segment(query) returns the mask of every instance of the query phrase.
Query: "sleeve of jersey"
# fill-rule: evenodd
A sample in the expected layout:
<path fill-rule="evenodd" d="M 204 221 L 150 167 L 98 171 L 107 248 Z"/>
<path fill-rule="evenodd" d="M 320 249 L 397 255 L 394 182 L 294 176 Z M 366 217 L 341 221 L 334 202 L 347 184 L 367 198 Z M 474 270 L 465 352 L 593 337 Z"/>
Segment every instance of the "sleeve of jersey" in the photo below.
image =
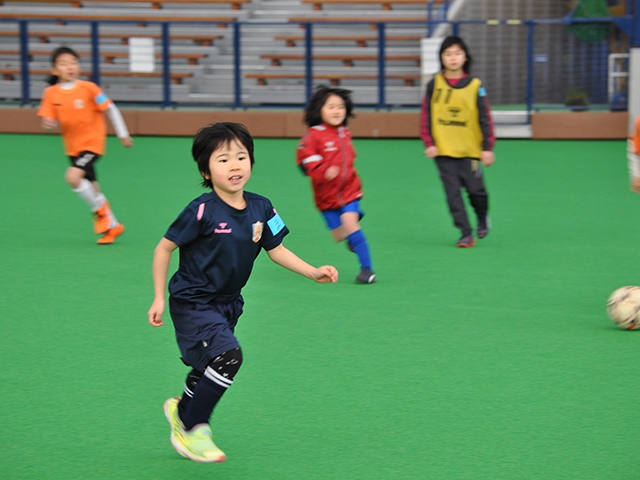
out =
<path fill-rule="evenodd" d="M 39 117 L 56 119 L 55 112 L 52 107 L 52 103 L 46 89 L 45 90 L 37 114 Z"/>
<path fill-rule="evenodd" d="M 491 151 L 495 143 L 495 138 L 493 124 L 490 112 L 490 107 L 487 95 L 483 85 L 481 85 L 478 91 L 478 103 L 479 121 L 483 139 L 482 146 L 482 151 Z"/>
<path fill-rule="evenodd" d="M 421 114 L 420 135 L 426 147 L 436 146 L 431 131 L 431 112 L 430 105 L 434 83 L 432 79 L 427 86 L 421 109 Z"/>
<path fill-rule="evenodd" d="M 269 202 L 268 209 L 266 218 L 268 219 L 265 225 L 261 241 L 261 244 L 264 249 L 268 251 L 280 245 L 285 237 L 289 232 L 288 228 L 286 226 L 274 207 Z"/>
<path fill-rule="evenodd" d="M 112 102 L 102 90 L 95 84 L 91 84 L 92 92 L 95 104 L 98 110 L 103 112 L 107 110 L 112 103 Z"/>
<path fill-rule="evenodd" d="M 324 158 L 317 147 L 317 140 L 313 134 L 313 130 L 309 130 L 299 142 L 297 152 L 297 163 L 305 175 L 315 179 L 322 179 L 326 168 L 324 164 Z"/>
<path fill-rule="evenodd" d="M 633 153 L 637 155 L 640 154 L 640 117 L 639 115 L 636 119 L 635 124 L 635 128 L 633 136 L 631 138 L 633 145 Z"/>
<path fill-rule="evenodd" d="M 200 235 L 204 211 L 206 207 L 206 203 L 191 204 L 186 207 L 168 229 L 164 237 L 173 242 L 180 247 L 187 245 L 196 239 Z"/>

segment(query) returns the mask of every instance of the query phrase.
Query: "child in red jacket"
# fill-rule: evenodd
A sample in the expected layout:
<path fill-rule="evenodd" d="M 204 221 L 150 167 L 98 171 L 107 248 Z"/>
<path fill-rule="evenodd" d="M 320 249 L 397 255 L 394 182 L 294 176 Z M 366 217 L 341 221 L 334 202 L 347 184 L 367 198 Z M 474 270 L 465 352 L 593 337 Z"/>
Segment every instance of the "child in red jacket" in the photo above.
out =
<path fill-rule="evenodd" d="M 360 180 L 354 167 L 355 151 L 352 144 L 350 131 L 347 127 L 347 121 L 352 115 L 353 105 L 349 90 L 321 86 L 316 89 L 305 110 L 305 122 L 310 128 L 300 141 L 297 150 L 297 163 L 305 174 L 311 178 L 316 206 L 320 210 L 335 241 L 339 242 L 346 240 L 349 249 L 358 255 L 361 270 L 356 279 L 356 283 L 367 284 L 373 283 L 376 278 L 372 268 L 368 243 L 359 223 L 364 214 L 361 210 L 359 203 L 363 194 Z"/>

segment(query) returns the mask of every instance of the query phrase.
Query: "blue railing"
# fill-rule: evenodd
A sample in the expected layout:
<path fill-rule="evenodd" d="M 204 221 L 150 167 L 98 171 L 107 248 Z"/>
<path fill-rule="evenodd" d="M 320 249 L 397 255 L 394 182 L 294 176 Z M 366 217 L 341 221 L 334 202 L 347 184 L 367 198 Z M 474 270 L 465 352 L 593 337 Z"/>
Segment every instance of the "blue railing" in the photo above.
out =
<path fill-rule="evenodd" d="M 636 34 L 640 35 L 640 24 L 637 15 L 627 15 L 623 17 L 611 17 L 580 19 L 569 18 L 540 20 L 501 20 L 444 22 L 440 20 L 431 20 L 419 23 L 428 32 L 432 32 L 439 24 L 447 23 L 456 35 L 462 26 L 476 24 L 503 25 L 519 25 L 527 27 L 526 70 L 526 108 L 529 113 L 534 109 L 534 34 L 536 26 L 541 24 L 602 23 L 616 22 L 631 27 L 633 45 L 637 45 Z M 205 22 L 186 22 L 150 20 L 146 24 L 159 25 L 161 29 L 162 69 L 162 107 L 175 106 L 171 93 L 170 30 L 172 25 L 201 24 Z M 241 28 L 250 28 L 256 24 L 244 22 L 226 22 L 232 28 L 233 62 L 233 101 L 228 105 L 233 108 L 247 108 L 242 99 L 242 43 Z M 29 28 L 31 24 L 48 23 L 52 21 L 32 19 L 28 20 L 0 20 L 4 22 L 18 22 L 21 68 L 21 103 L 24 105 L 32 103 L 29 80 Z M 138 24 L 138 20 L 125 21 L 69 20 L 68 23 L 90 24 L 92 80 L 100 84 L 100 26 L 104 24 Z M 394 22 L 381 22 L 376 24 L 378 35 L 377 47 L 378 59 L 377 68 L 378 78 L 377 85 L 378 95 L 376 109 L 389 108 L 386 97 L 385 59 L 386 43 L 385 34 L 387 26 Z M 313 33 L 316 22 L 310 21 L 303 23 L 305 35 L 304 44 L 305 57 L 304 66 L 305 78 L 304 83 L 306 100 L 311 97 L 313 86 Z M 449 2 L 445 2 L 439 13 L 441 18 L 445 18 Z M 371 24 L 372 22 L 364 20 L 353 20 L 352 24 Z M 433 2 L 429 2 L 427 7 L 431 8 Z M 429 9 L 429 15 L 434 13 Z M 224 22 L 214 22 L 219 25 Z"/>

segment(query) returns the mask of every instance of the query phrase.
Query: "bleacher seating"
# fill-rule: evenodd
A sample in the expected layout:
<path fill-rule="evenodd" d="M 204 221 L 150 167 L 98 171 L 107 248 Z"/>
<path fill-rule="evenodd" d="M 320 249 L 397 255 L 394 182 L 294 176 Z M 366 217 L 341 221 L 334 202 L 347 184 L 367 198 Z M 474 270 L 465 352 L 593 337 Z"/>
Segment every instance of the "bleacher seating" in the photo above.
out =
<path fill-rule="evenodd" d="M 386 27 L 385 74 L 387 98 L 393 103 L 406 104 L 419 103 L 419 41 L 426 33 L 425 1 L 401 0 L 391 3 L 387 0 L 328 0 L 321 10 L 309 0 L 301 0 L 283 10 L 279 0 L 146 0 L 76 0 L 28 1 L 0 0 L 0 19 L 36 19 L 28 27 L 32 95 L 37 99 L 42 87 L 43 72 L 50 68 L 48 56 L 60 44 L 68 45 L 79 53 L 86 77 L 92 49 L 89 20 L 99 20 L 99 43 L 101 85 L 117 101 L 157 101 L 162 84 L 162 34 L 160 22 L 176 22 L 169 25 L 172 98 L 174 89 L 181 103 L 231 103 L 235 97 L 233 30 L 227 27 L 236 20 L 245 22 L 241 28 L 241 75 L 242 101 L 247 104 L 304 102 L 305 55 L 304 36 L 300 35 L 300 22 L 315 21 L 314 29 L 313 83 L 330 83 L 352 89 L 361 103 L 377 103 L 378 68 L 377 63 L 378 35 L 370 30 L 379 22 L 393 20 Z M 0 82 L 0 100 L 7 91 L 15 98 L 15 84 L 20 77 L 18 30 L 17 22 L 0 22 L 0 56 L 4 70 L 0 71 L 5 80 Z M 133 36 L 152 38 L 155 43 L 156 70 L 148 75 L 134 74 L 128 68 L 128 39 Z"/>
<path fill-rule="evenodd" d="M 235 10 L 239 10 L 243 4 L 251 0 L 146 0 L 151 4 L 154 9 L 166 8 L 167 5 L 190 4 L 228 4 Z M 138 0 L 27 0 L 31 3 L 64 4 L 68 4 L 76 8 L 80 8 L 91 3 L 113 3 L 117 4 L 136 3 L 145 3 L 144 1 Z M 1 0 L 0 5 L 8 3 L 25 3 L 24 0 Z"/>
<path fill-rule="evenodd" d="M 380 5 L 384 11 L 392 10 L 393 5 L 405 5 L 407 4 L 423 6 L 427 4 L 426 0 L 302 0 L 302 3 L 313 5 L 314 10 L 322 10 L 324 5 Z M 442 0 L 438 0 L 432 3 L 442 3 Z"/>

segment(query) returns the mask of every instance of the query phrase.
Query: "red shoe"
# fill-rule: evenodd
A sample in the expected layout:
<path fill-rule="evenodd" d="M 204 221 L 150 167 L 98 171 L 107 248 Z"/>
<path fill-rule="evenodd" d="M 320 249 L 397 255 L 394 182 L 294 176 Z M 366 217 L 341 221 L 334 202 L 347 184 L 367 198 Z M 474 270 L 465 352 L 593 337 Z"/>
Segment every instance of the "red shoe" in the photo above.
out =
<path fill-rule="evenodd" d="M 466 248 L 473 247 L 475 244 L 475 240 L 473 236 L 474 235 L 469 234 L 464 236 L 459 239 L 456 245 L 457 247 Z"/>
<path fill-rule="evenodd" d="M 111 228 L 107 230 L 104 236 L 97 241 L 97 244 L 101 245 L 105 245 L 112 244 L 116 238 L 124 233 L 124 226 L 120 223 L 115 227 Z"/>
<path fill-rule="evenodd" d="M 94 232 L 97 234 L 101 234 L 106 233 L 109 229 L 111 222 L 111 213 L 109 203 L 105 201 L 105 204 L 93 213 L 94 215 Z"/>

